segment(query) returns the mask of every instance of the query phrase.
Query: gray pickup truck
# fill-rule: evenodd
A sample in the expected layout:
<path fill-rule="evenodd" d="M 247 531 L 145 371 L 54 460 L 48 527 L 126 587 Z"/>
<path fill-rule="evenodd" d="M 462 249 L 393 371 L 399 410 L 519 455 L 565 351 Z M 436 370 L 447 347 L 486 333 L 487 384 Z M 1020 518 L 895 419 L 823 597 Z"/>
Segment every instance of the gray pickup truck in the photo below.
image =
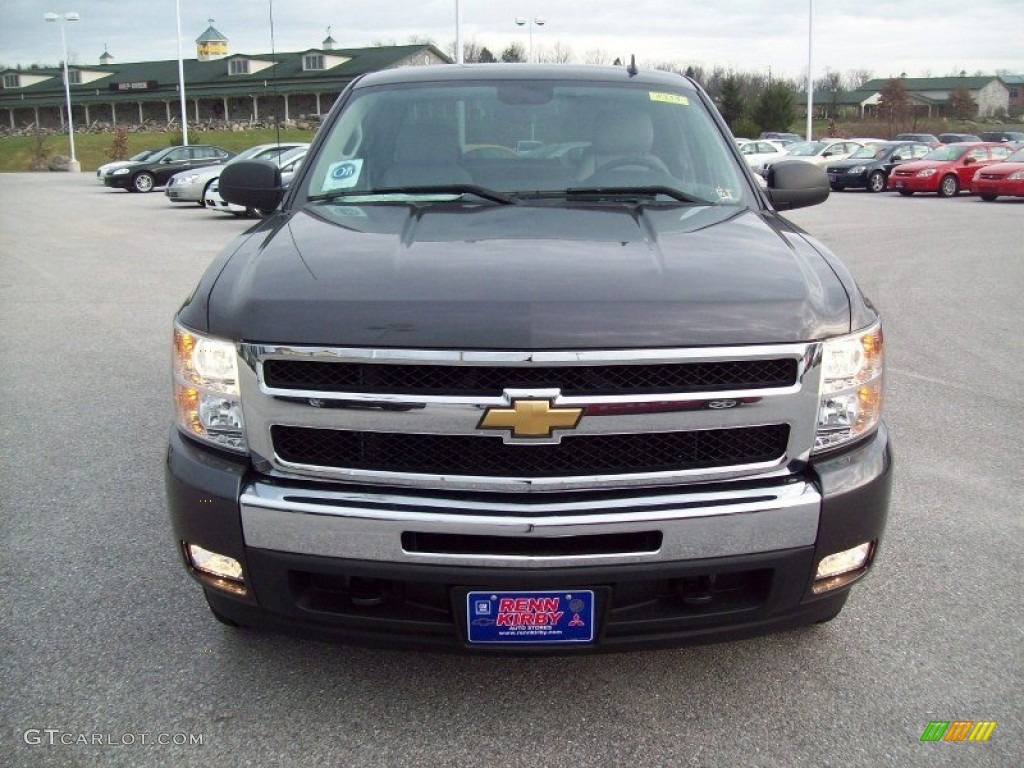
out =
<path fill-rule="evenodd" d="M 249 161 L 226 166 L 219 183 L 224 200 L 270 214 L 215 258 L 174 320 L 174 418 L 166 464 L 166 486 L 175 542 L 216 617 L 231 625 L 270 627 L 374 645 L 484 653 L 577 653 L 660 647 L 741 637 L 832 619 L 877 556 L 890 496 L 892 458 L 882 410 L 883 336 L 879 316 L 834 254 L 776 212 L 825 201 L 830 188 L 823 170 L 798 161 L 775 164 L 764 185 L 749 172 L 707 94 L 686 77 L 629 68 L 454 65 L 397 69 L 359 77 L 340 97 L 287 191 L 272 163 Z"/>

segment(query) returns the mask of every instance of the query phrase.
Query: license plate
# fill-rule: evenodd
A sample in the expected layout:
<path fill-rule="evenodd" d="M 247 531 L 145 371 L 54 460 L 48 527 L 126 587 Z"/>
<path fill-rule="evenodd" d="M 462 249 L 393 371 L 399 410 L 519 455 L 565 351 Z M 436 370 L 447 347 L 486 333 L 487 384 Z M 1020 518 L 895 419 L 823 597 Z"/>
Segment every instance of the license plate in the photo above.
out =
<path fill-rule="evenodd" d="M 835 183 L 837 180 L 837 174 L 833 173 L 829 173 L 828 176 L 830 182 Z"/>
<path fill-rule="evenodd" d="M 498 591 L 475 591 L 467 594 L 467 612 L 468 642 L 475 644 L 491 643 L 512 644 L 546 643 L 551 644 L 591 643 L 595 636 L 594 611 L 594 592 L 589 590 L 569 590 L 565 591 L 506 592 Z"/>
<path fill-rule="evenodd" d="M 901 181 L 896 181 L 893 186 L 897 189 L 902 189 L 906 186 L 905 182 Z"/>

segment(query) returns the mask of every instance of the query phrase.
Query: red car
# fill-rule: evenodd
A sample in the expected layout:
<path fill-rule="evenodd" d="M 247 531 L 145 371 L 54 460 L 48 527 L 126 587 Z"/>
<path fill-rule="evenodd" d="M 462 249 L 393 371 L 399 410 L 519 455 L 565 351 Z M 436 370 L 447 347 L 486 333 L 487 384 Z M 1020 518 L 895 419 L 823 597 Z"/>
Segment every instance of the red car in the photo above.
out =
<path fill-rule="evenodd" d="M 889 178 L 887 189 L 896 191 L 908 196 L 918 192 L 936 193 L 940 196 L 948 197 L 957 195 L 962 189 L 969 190 L 972 179 L 980 168 L 1002 160 L 1009 156 L 1010 151 L 1005 145 L 993 142 L 970 142 L 943 146 L 935 149 L 917 161 L 905 163 L 895 168 Z"/>
<path fill-rule="evenodd" d="M 1003 161 L 976 171 L 971 183 L 971 190 L 980 196 L 982 200 L 989 201 L 995 200 L 999 196 L 1024 197 L 1024 148 L 1013 153 Z"/>

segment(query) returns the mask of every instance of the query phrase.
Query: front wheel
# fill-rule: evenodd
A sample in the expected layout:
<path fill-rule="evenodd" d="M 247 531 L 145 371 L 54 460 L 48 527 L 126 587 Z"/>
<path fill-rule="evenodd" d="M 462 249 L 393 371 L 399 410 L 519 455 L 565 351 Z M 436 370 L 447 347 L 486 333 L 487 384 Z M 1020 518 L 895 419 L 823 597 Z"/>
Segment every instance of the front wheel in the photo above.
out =
<path fill-rule="evenodd" d="M 874 193 L 878 193 L 885 190 L 887 182 L 885 174 L 881 171 L 876 171 L 871 173 L 867 180 L 867 191 Z"/>
<path fill-rule="evenodd" d="M 994 194 L 990 194 L 986 193 L 987 194 L 980 194 L 980 198 L 984 201 L 989 202 L 996 200 L 998 196 Z"/>
<path fill-rule="evenodd" d="M 940 182 L 938 193 L 940 197 L 949 197 L 956 196 L 959 191 L 959 182 L 956 176 L 952 175 L 946 175 Z"/>
<path fill-rule="evenodd" d="M 151 192 L 155 185 L 155 180 L 151 173 L 143 172 L 134 177 L 132 181 L 132 187 L 136 192 L 145 193 Z"/>

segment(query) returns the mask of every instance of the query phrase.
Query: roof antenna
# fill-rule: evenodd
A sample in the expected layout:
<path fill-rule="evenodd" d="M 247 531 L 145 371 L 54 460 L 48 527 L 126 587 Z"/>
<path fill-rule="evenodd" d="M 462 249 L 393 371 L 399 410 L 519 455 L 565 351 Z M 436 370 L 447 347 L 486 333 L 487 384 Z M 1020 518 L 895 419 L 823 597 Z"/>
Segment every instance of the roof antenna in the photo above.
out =
<path fill-rule="evenodd" d="M 636 65 L 635 58 L 635 54 L 631 54 L 630 64 L 627 67 L 627 72 L 630 77 L 637 75 L 639 70 Z"/>

